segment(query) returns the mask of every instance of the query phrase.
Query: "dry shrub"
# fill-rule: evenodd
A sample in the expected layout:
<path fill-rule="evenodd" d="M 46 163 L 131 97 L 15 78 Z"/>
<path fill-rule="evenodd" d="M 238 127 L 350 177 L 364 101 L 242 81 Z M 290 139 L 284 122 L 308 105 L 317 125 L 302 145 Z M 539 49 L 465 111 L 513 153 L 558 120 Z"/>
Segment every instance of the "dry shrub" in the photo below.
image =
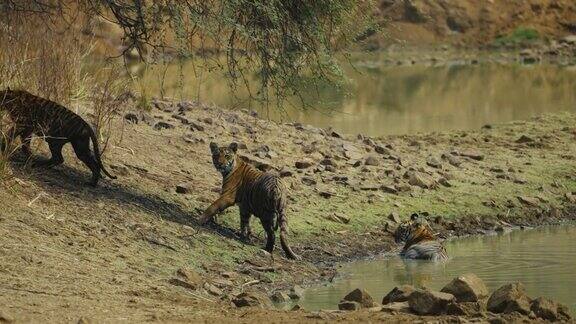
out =
<path fill-rule="evenodd" d="M 56 17 L 48 17 L 44 14 L 16 13 L 0 12 L 0 91 L 7 88 L 22 89 L 39 96 L 59 103 L 81 115 L 86 115 L 78 108 L 93 108 L 95 130 L 101 139 L 107 139 L 110 135 L 112 118 L 119 113 L 122 103 L 120 95 L 126 88 L 125 78 L 121 77 L 119 67 L 108 64 L 87 67 L 92 43 L 75 27 L 79 24 L 70 23 Z M 0 155 L 0 178 L 8 166 L 7 161 L 15 149 L 10 149 Z M 5 134 L 6 120 L 0 123 L 0 133 Z"/>

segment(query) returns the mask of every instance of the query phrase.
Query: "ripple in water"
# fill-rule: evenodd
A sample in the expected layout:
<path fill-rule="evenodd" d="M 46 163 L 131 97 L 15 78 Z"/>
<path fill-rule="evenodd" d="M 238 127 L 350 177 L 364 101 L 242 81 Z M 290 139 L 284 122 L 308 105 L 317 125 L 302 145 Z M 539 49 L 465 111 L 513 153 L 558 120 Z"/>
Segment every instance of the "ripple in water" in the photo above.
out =
<path fill-rule="evenodd" d="M 435 263 L 424 261 L 407 261 L 394 256 L 368 261 L 360 261 L 344 265 L 339 271 L 339 275 L 332 284 L 308 289 L 300 303 L 306 310 L 337 309 L 337 304 L 344 295 L 355 288 L 364 288 L 378 301 L 397 285 L 408 284 L 427 287 L 438 290 L 458 275 L 472 272 L 482 278 L 491 292 L 504 284 L 519 281 L 523 283 L 531 297 L 544 296 L 563 303 L 570 307 L 572 313 L 576 313 L 576 277 L 574 273 L 576 266 L 576 226 L 553 226 L 534 230 L 518 231 L 499 235 L 458 239 L 446 243 L 446 247 L 451 258 L 447 263 Z"/>

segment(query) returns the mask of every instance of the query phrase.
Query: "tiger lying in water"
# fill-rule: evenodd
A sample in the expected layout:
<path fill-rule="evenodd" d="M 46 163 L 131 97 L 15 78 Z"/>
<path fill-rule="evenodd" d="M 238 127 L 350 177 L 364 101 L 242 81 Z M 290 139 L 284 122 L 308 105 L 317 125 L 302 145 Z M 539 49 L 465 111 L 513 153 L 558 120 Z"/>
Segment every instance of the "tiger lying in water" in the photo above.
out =
<path fill-rule="evenodd" d="M 221 196 L 205 210 L 200 220 L 201 224 L 209 221 L 218 213 L 235 204 L 240 207 L 241 236 L 248 240 L 251 233 L 249 222 L 252 214 L 261 220 L 260 221 L 267 235 L 265 250 L 272 253 L 274 248 L 275 238 L 275 230 L 280 229 L 280 237 L 281 245 L 289 259 L 300 259 L 289 246 L 287 240 L 287 219 L 285 214 L 286 204 L 286 190 L 278 175 L 258 170 L 238 157 L 237 152 L 238 146 L 235 142 L 226 147 L 220 147 L 215 143 L 210 143 L 210 147 L 214 166 L 223 176 Z"/>
<path fill-rule="evenodd" d="M 33 134 L 43 137 L 48 144 L 51 152 L 51 159 L 34 165 L 50 167 L 62 164 L 64 160 L 62 154 L 62 147 L 70 141 L 77 156 L 92 172 L 92 178 L 89 184 L 93 186 L 97 185 L 102 170 L 109 178 L 116 179 L 104 167 L 101 160 L 97 137 L 89 124 L 76 114 L 61 105 L 54 102 L 34 95 L 22 90 L 8 90 L 0 91 L 0 107 L 6 110 L 14 125 L 8 132 L 5 141 L 0 138 L 0 148 L 3 152 L 8 145 L 7 141 L 20 137 L 24 154 L 28 157 L 31 155 L 30 141 Z M 90 141 L 93 141 L 94 155 L 90 149 Z"/>
<path fill-rule="evenodd" d="M 410 220 L 401 223 L 396 230 L 394 235 L 396 243 L 406 242 L 400 255 L 407 259 L 415 259 L 439 261 L 448 259 L 448 256 L 444 247 L 441 242 L 437 240 L 436 236 L 432 233 L 430 227 L 425 219 L 421 219 L 417 214 L 413 214 Z"/>

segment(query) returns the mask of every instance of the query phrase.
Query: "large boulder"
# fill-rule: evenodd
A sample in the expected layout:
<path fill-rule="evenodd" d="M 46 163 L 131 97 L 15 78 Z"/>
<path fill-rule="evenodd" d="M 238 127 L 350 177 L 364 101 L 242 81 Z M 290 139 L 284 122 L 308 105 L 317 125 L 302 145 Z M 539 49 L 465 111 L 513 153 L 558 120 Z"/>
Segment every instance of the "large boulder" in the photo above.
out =
<path fill-rule="evenodd" d="M 492 294 L 488 300 L 487 305 L 487 310 L 496 313 L 505 313 L 518 312 L 527 316 L 530 312 L 530 299 L 527 295 L 523 283 L 511 283 L 513 284 L 508 284 L 501 287 Z"/>
<path fill-rule="evenodd" d="M 453 279 L 453 280 L 444 287 L 441 291 L 447 293 L 453 294 L 458 302 L 475 302 L 488 296 L 489 292 L 486 286 L 482 280 L 474 274 L 470 273 L 469 274 L 465 274 Z"/>
<path fill-rule="evenodd" d="M 372 297 L 366 290 L 358 288 L 347 294 L 342 300 L 342 302 L 346 301 L 359 303 L 361 307 L 368 308 L 376 306 Z"/>
<path fill-rule="evenodd" d="M 540 297 L 532 301 L 531 309 L 537 317 L 550 321 L 569 320 L 570 316 L 565 306 L 557 303 L 549 299 L 542 297 Z"/>
<path fill-rule="evenodd" d="M 422 315 L 437 315 L 442 314 L 446 312 L 447 305 L 456 300 L 452 294 L 440 292 L 432 291 L 421 290 L 417 290 L 411 294 L 408 300 L 409 305 L 412 310 L 416 313 Z"/>
<path fill-rule="evenodd" d="M 382 301 L 382 304 L 386 305 L 387 304 L 397 302 L 403 302 L 408 301 L 408 299 L 413 292 L 416 291 L 416 288 L 410 285 L 404 285 L 396 287 L 392 290 L 385 296 L 384 297 Z"/>

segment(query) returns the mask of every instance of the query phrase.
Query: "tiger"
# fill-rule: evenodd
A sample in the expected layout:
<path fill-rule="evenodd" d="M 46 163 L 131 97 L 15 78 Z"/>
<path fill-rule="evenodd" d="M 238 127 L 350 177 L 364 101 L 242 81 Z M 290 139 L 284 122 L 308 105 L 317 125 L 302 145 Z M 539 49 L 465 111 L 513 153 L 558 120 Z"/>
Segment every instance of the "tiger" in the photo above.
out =
<path fill-rule="evenodd" d="M 22 144 L 22 152 L 29 158 L 32 154 L 30 144 L 33 133 L 44 138 L 48 144 L 51 154 L 51 158 L 45 161 L 35 162 L 34 166 L 52 167 L 63 164 L 62 147 L 70 141 L 76 155 L 92 172 L 92 178 L 88 184 L 95 187 L 101 177 L 101 171 L 111 179 L 117 179 L 107 171 L 102 164 L 98 141 L 95 133 L 88 123 L 79 116 L 65 107 L 55 102 L 32 94 L 24 90 L 13 90 L 9 88 L 0 92 L 0 108 L 4 108 L 14 125 L 7 132 L 4 140 L 0 139 L 0 149 L 4 152 L 8 146 L 8 142 L 20 137 Z M 92 141 L 94 154 L 90 151 L 90 141 Z"/>
<path fill-rule="evenodd" d="M 211 150 L 213 165 L 223 178 L 221 193 L 220 197 L 205 210 L 200 219 L 200 224 L 206 224 L 216 215 L 232 205 L 237 204 L 240 210 L 240 234 L 243 239 L 249 240 L 251 234 L 250 219 L 252 215 L 258 217 L 267 235 L 265 250 L 272 254 L 275 242 L 275 232 L 280 227 L 280 241 L 283 249 L 289 259 L 301 260 L 301 258 L 293 252 L 287 241 L 288 224 L 285 212 L 286 208 L 286 189 L 279 176 L 272 172 L 263 172 L 244 161 L 237 155 L 238 149 L 238 143 L 232 143 L 227 146 L 220 147 L 212 141 L 209 146 Z"/>
<path fill-rule="evenodd" d="M 436 237 L 432 232 L 430 227 L 426 220 L 421 218 L 417 214 L 413 214 L 409 220 L 404 222 L 399 225 L 394 234 L 394 236 L 396 243 L 406 242 L 400 254 L 403 257 L 407 259 L 414 259 L 440 261 L 448 259 L 448 256 L 444 246 Z"/>

